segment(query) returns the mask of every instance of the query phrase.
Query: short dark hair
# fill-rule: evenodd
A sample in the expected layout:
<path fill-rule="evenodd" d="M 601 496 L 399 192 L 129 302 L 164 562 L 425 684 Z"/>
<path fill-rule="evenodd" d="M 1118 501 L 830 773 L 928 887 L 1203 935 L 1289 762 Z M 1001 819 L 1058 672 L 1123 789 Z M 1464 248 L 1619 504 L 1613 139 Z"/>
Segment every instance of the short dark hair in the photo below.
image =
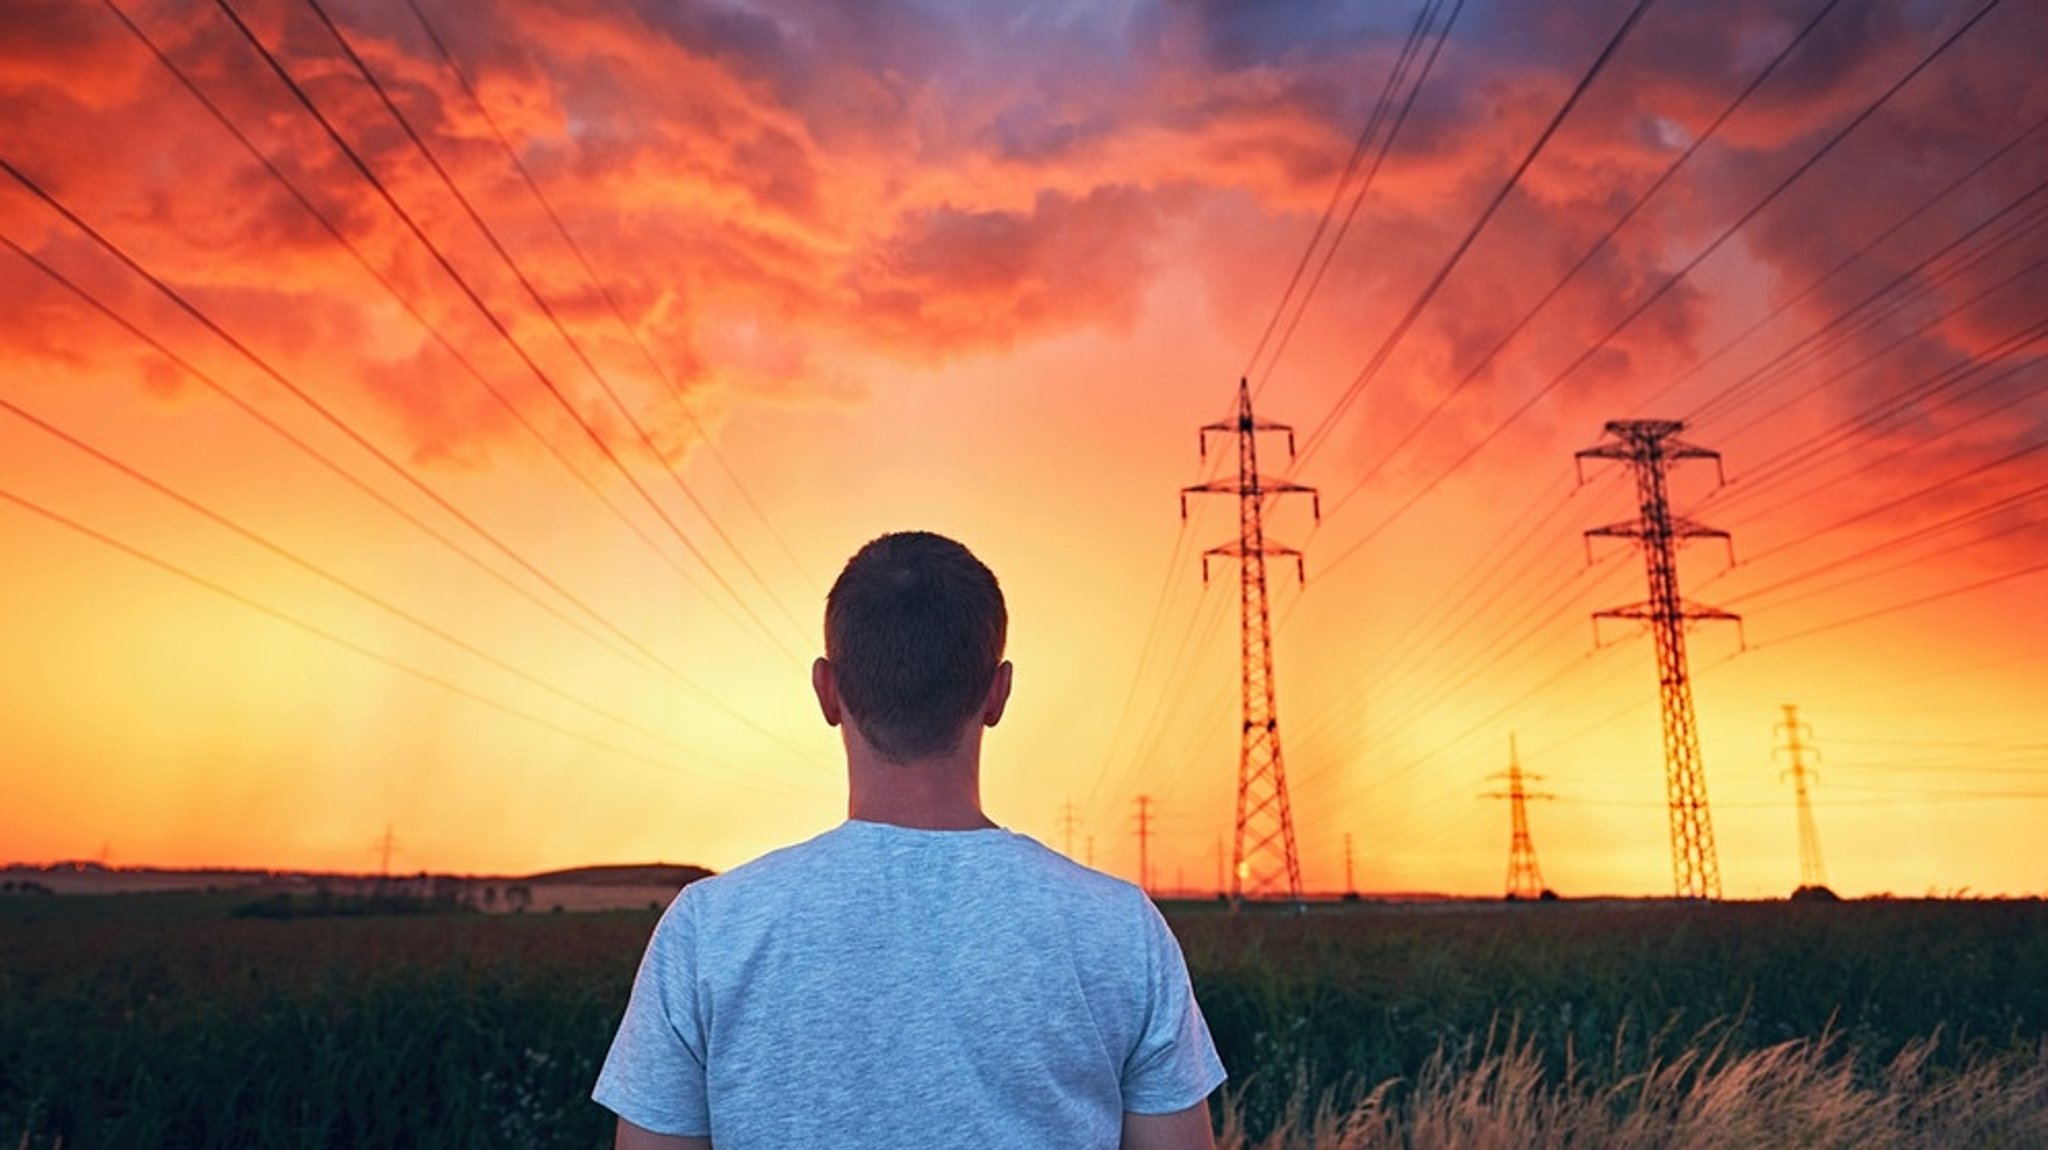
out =
<path fill-rule="evenodd" d="M 887 759 L 903 762 L 956 750 L 969 721 L 981 709 L 1004 651 L 1007 623 L 1006 606 L 995 575 L 962 544 L 934 533 L 918 531 L 883 535 L 862 547 L 848 562 L 827 596 L 824 642 L 844 711 L 870 744 Z"/>

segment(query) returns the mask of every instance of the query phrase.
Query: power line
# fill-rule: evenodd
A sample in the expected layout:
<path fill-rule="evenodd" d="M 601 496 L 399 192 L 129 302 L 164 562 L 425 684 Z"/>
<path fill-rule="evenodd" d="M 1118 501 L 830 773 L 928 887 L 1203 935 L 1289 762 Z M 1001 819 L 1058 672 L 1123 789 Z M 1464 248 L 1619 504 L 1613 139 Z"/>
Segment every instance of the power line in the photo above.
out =
<path fill-rule="evenodd" d="M 1459 395 L 1485 371 L 1511 342 L 1589 265 L 1719 130 L 1752 96 L 1833 9 L 1840 0 L 1825 0 L 1810 18 L 1771 58 L 1746 86 L 1631 203 L 1560 278 L 1492 344 L 1462 376 L 1440 394 L 1436 403 L 1333 505 L 1332 518 L 1361 491 Z"/>
<path fill-rule="evenodd" d="M 1991 156 L 1980 162 L 1970 173 L 1966 173 L 1964 177 L 1953 182 L 1941 193 L 1937 194 L 1937 196 L 1924 203 L 1916 210 L 1916 214 L 1924 211 L 1943 196 L 1953 191 L 1968 179 L 1988 167 L 1990 163 L 2008 152 L 2019 142 L 2023 139 L 2027 133 L 2023 133 L 2015 137 Z M 1326 572 L 1332 568 L 1341 564 L 1344 560 L 1357 553 L 1358 547 L 1368 540 L 1361 540 L 1360 543 L 1344 553 L 1340 553 L 1335 559 L 1326 561 L 1325 568 Z M 1513 551 L 1513 547 L 1502 547 L 1495 550 L 1504 552 L 1494 566 L 1493 570 L 1497 571 L 1499 567 L 1505 564 Z M 1401 659 L 1388 659 L 1389 664 L 1396 664 L 1404 666 L 1404 673 L 1412 673 L 1415 665 L 1412 661 Z M 1526 512 L 1521 516 L 1517 520 L 1524 523 L 1530 523 L 1530 514 Z M 1852 417 L 1845 421 L 1845 425 L 1852 425 L 1864 422 Z M 1748 483 L 1744 483 L 1740 489 L 1754 493 L 1755 488 Z M 1907 221 L 1903 220 L 1895 223 L 1890 230 L 1895 230 Z M 1410 634 L 1418 636 L 1430 633 L 1431 632 L 1413 631 Z M 1485 580 L 1473 582 L 1473 587 L 1475 591 Z M 1477 567 L 1468 567 L 1467 569 L 1469 579 L 1469 573 L 1476 571 Z M 1477 613 L 1465 617 L 1469 620 L 1478 618 Z M 1806 291 L 1810 291 L 1816 286 L 1819 281 L 1813 285 L 1809 285 Z M 1972 234 L 1982 229 L 1984 225 L 1980 225 L 1979 228 L 1972 230 Z M 1409 646 L 1412 647 L 1419 639 L 1411 640 Z M 1721 351 L 1725 352 L 1729 345 L 1724 345 Z M 1382 528 L 1386 526 L 1390 520 L 1381 524 Z M 1837 265 L 1836 271 L 1839 271 L 1843 265 Z M 1353 494 L 1359 489 L 1355 487 L 1352 490 Z M 1866 245 L 1864 250 L 1868 250 L 1869 245 Z M 1498 599 L 1498 591 L 1494 597 Z M 1375 528 L 1375 533 L 1381 528 Z M 2025 397 L 2016 397 L 2015 401 L 2020 398 Z M 2039 127 L 2038 122 L 2034 127 Z M 1489 646 L 1490 652 L 1493 648 Z M 2022 201 L 2026 198 L 2022 196 Z M 1989 386 L 1988 382 L 1984 386 Z M 2033 130 L 2031 127 L 2028 132 Z M 1756 330 L 1752 327 L 1752 331 Z M 1874 462 L 1871 466 L 1875 466 Z"/>
<path fill-rule="evenodd" d="M 2048 450 L 2048 441 L 2041 441 L 2018 449 L 1879 504 L 1852 513 L 1822 527 L 1804 532 L 1803 539 L 1786 543 L 1753 556 L 1752 561 L 1781 552 L 1812 538 L 1829 534 L 1917 501 L 1931 494 L 1956 485 L 1962 482 L 2006 467 L 2018 461 Z"/>
<path fill-rule="evenodd" d="M 0 156 L 0 170 L 5 170 L 107 252 L 336 429 L 530 575 L 664 673 L 673 682 L 714 705 L 738 721 L 803 756 L 781 736 L 767 730 L 693 682 L 461 510 L 292 381 L 176 291 Z M 486 563 L 259 410 L 11 238 L 0 233 L 0 242 L 88 305 L 360 491 L 517 594 L 610 650 L 610 645 L 498 569 Z"/>
<path fill-rule="evenodd" d="M 1918 296 L 1926 296 L 2009 249 L 2010 243 L 2048 220 L 2048 205 L 2037 205 L 2031 214 L 2000 232 L 1989 232 L 1977 251 L 1922 279 L 1921 275 L 2007 215 L 2048 189 L 2048 181 L 2044 181 L 1897 276 L 1702 404 L 1700 410 L 1725 414 L 1759 396 L 1769 387 L 1820 361 L 1825 354 L 1904 310 Z M 1948 306 L 1927 322 L 1865 356 L 1855 366 L 1862 366 L 1915 338 L 1932 332 L 1941 320 L 1992 297 L 2042 267 L 2042 261 L 2037 261 Z M 1852 368 L 1843 368 L 1802 389 L 1781 395 L 1777 404 L 1726 430 L 1725 434 L 1740 435 L 1845 375 Z"/>
<path fill-rule="evenodd" d="M 1712 352 L 1695 360 L 1649 397 L 1646 403 L 1654 403 L 1671 394 L 1680 386 L 1733 349 L 1783 317 L 1795 313 L 1795 309 L 1822 286 L 1841 274 L 1973 180 L 1981 176 L 2000 160 L 2014 152 L 2022 142 L 2048 124 L 2048 116 L 2043 116 L 2024 128 L 1946 185 L 1922 201 L 1820 275 L 1812 279 L 1768 313 L 1724 342 Z M 1712 415 L 1704 405 L 1685 415 L 1687 423 L 1711 421 Z"/>
<path fill-rule="evenodd" d="M 1747 474 L 1707 497 L 1711 501 L 1731 487 L 1734 493 L 1714 504 L 1724 512 L 1752 501 L 1759 493 L 1771 491 L 1780 478 L 1808 473 L 1812 466 L 1855 451 L 1862 440 L 1909 416 L 1922 420 L 2040 365 L 2032 358 L 2005 371 L 1980 378 L 1973 387 L 1957 389 L 1973 377 L 2023 353 L 2048 336 L 2048 319 L 2008 336 L 1974 356 L 1964 358 L 1920 380 L 1876 407 L 1853 412 L 1810 440 L 1814 450 L 1803 456 L 1797 444 L 1759 462 Z M 1859 474 L 1878 472 L 1894 461 L 1936 439 L 1947 438 L 2048 390 L 2048 375 L 2044 381 L 1984 407 L 1936 435 L 1874 456 L 1866 454 L 1857 465 L 1830 477 L 1821 479 L 1774 503 L 1746 514 L 1748 520 L 1761 520 Z M 1923 402 L 1942 395 L 1938 402 Z"/>
<path fill-rule="evenodd" d="M 1516 521 L 1526 525 L 1521 539 L 1500 548 L 1500 556 L 1490 567 L 1468 566 L 1461 580 L 1466 590 L 1447 606 L 1441 598 L 1431 609 L 1416 613 L 1416 622 L 1398 642 L 1387 644 L 1372 675 L 1356 695 L 1365 696 L 1392 694 L 1428 665 L 1422 651 L 1443 651 L 1474 625 L 1490 618 L 1528 619 L 1531 613 L 1554 601 L 1607 559 L 1570 571 L 1544 589 L 1525 577 L 1545 556 L 1528 548 L 1533 539 L 1572 504 L 1547 490 L 1539 492 L 1537 503 L 1549 502 L 1551 510 L 1540 516 L 1533 515 L 1534 503 Z M 1541 621 L 1519 640 L 1511 643 L 1497 623 L 1493 635 L 1478 645 L 1488 652 L 1486 664 L 1497 668 L 1502 657 L 1540 629 Z M 1505 577 L 1503 570 L 1516 557 L 1530 561 L 1514 578 Z M 1489 592 L 1483 600 L 1468 607 L 1473 596 L 1484 590 Z M 1520 597 L 1510 604 L 1503 599 L 1519 593 Z"/>
<path fill-rule="evenodd" d="M 1295 465 L 1305 465 L 1333 430 L 1336 423 L 1377 376 L 1382 366 L 1503 204 L 1540 153 L 1601 72 L 1650 5 L 1651 0 L 1638 0 L 1620 25 L 1509 176 L 1411 306 L 1383 340 L 1379 348 L 1332 408 L 1305 438 L 1305 445 Z"/>
<path fill-rule="evenodd" d="M 685 752 L 692 749 L 621 714 L 597 705 L 491 653 L 310 560 L 128 464 L 1 396 L 0 407 L 46 434 L 299 569 L 395 617 L 469 655 L 607 721 Z"/>
<path fill-rule="evenodd" d="M 702 560 L 701 554 L 553 378 L 537 362 L 496 313 L 426 233 L 304 89 L 234 9 L 229 0 L 215 0 L 221 10 L 353 167 L 397 216 L 459 290 L 480 313 L 532 375 L 580 429 L 591 444 L 685 547 Z M 800 660 L 707 563 L 707 571 L 733 598 L 736 606 L 793 665 Z M 718 601 L 664 552 L 659 554 L 682 577 L 710 601 Z"/>
<path fill-rule="evenodd" d="M 419 309 L 306 192 L 281 169 L 147 32 L 132 20 L 111 0 L 102 2 L 178 82 L 308 214 L 420 327 L 434 342 L 584 488 L 655 555 L 673 564 L 654 539 L 583 472 L 554 440 L 539 429 L 522 409 L 482 372 L 467 355 Z"/>
<path fill-rule="evenodd" d="M 1741 215 L 1582 352 L 1529 397 L 1359 540 L 1330 561 L 1332 567 L 1344 560 L 1440 486 L 1606 347 L 1618 333 L 1647 311 L 1812 168 L 1992 10 L 2000 0 L 1991 0 L 1925 55 L 1920 60 Z"/>
<path fill-rule="evenodd" d="M 802 563 L 751 494 L 738 472 L 732 467 L 694 411 L 686 393 L 653 352 L 635 324 L 629 321 L 615 294 L 594 267 L 582 245 L 578 243 L 480 95 L 416 0 L 405 0 L 429 40 L 500 145 L 510 163 L 631 342 L 638 348 L 651 370 L 674 397 L 678 409 L 698 436 L 698 440 L 796 573 L 809 579 Z"/>
<path fill-rule="evenodd" d="M 1388 733 L 1401 730 L 1435 713 L 1444 700 L 1458 698 L 1479 677 L 1509 678 L 1510 656 L 1545 633 L 1547 628 L 1569 614 L 1577 613 L 1588 589 L 1580 580 L 1583 571 L 1570 574 L 1531 609 L 1551 608 L 1533 620 L 1523 619 L 1515 629 L 1501 628 L 1497 637 L 1473 645 L 1484 654 L 1453 666 L 1450 670 L 1441 674 L 1405 708 L 1381 720 L 1382 742 L 1393 741 Z M 1304 787 L 1328 773 L 1329 767 L 1303 777 Z M 1393 696 L 1399 680 L 1377 689 L 1383 696 Z M 1543 655 L 1539 650 L 1522 659 L 1522 664 Z M 1618 561 L 1613 569 L 1620 572 Z"/>
<path fill-rule="evenodd" d="M 1463 0 L 1455 1 L 1415 79 L 1381 142 L 1369 169 L 1360 180 L 1340 225 L 1324 249 L 1319 263 L 1263 371 L 1255 371 L 1257 363 L 1330 222 L 1343 191 L 1388 112 L 1392 100 L 1429 29 L 1438 6 L 1437 0 L 1426 0 L 1417 18 L 1333 192 L 1330 200 L 1243 374 L 1260 377 L 1252 392 L 1257 399 L 1306 313 L 1308 304 L 1329 269 L 1335 255 L 1370 190 L 1462 10 Z"/>
<path fill-rule="evenodd" d="M 607 752 L 675 773 L 680 770 L 675 763 L 613 744 L 546 719 L 406 663 L 311 622 L 260 601 L 68 517 L 22 495 L 0 487 L 0 498 L 36 515 L 283 624 L 350 651 L 400 673 L 542 729 L 559 734 Z M 726 780 L 720 781 L 761 790 L 757 785 Z"/>
<path fill-rule="evenodd" d="M 1190 697 L 1184 686 L 1186 676 L 1212 649 L 1226 613 L 1226 601 L 1214 599 L 1203 617 L 1199 598 L 1196 605 L 1197 619 L 1181 631 L 1172 656 L 1165 666 L 1164 680 L 1171 688 L 1158 697 L 1138 733 L 1136 744 L 1122 769 L 1112 776 L 1107 769 L 1108 761 L 1114 756 L 1141 682 L 1134 677 L 1112 738 L 1110 753 L 1105 755 L 1105 770 L 1098 774 L 1089 794 L 1092 804 L 1113 777 L 1112 791 L 1125 789 L 1133 776 L 1142 772 L 1174 718 L 1187 706 Z M 1164 622 L 1169 599 L 1164 595 L 1155 605 L 1154 622 Z M 1139 661 L 1141 675 L 1153 648 L 1150 634 Z M 1176 544 L 1175 558 L 1184 563 L 1193 553 Z M 1169 577 L 1168 589 L 1178 591 L 1184 583 L 1184 579 Z M 1182 539 L 1193 539 L 1186 520 L 1180 529 Z"/>
<path fill-rule="evenodd" d="M 2042 484 L 1988 505 L 1969 510 L 1902 536 L 1890 538 L 1844 557 L 1838 558 L 1725 600 L 1730 603 L 1743 603 L 1774 592 L 1801 585 L 1825 575 L 1836 573 L 1853 564 L 1972 525 L 2005 510 L 2048 495 L 2048 484 Z M 1752 610 L 1768 612 L 1926 562 L 1951 555 L 1960 548 L 1951 545 L 1932 555 L 1917 556 L 1757 606 Z M 2048 520 L 2025 520 L 1971 540 L 1971 546 L 1979 546 L 2011 534 L 2048 527 Z"/>
<path fill-rule="evenodd" d="M 661 467 L 793 628 L 801 634 L 803 627 L 666 458 L 645 427 L 560 318 L 559 314 L 533 283 L 396 102 L 318 0 L 304 0 L 443 185 L 583 367 L 629 425 L 648 454 Z M 723 590 L 741 604 L 751 620 L 766 630 L 766 623 L 758 618 L 702 551 L 657 506 L 656 511 Z"/>
<path fill-rule="evenodd" d="M 1751 645 L 1752 650 L 1773 649 L 1795 641 L 1945 600 L 2048 570 L 2048 562 L 2042 562 L 1988 577 L 1955 587 L 1893 603 L 1886 606 L 1773 637 Z"/>

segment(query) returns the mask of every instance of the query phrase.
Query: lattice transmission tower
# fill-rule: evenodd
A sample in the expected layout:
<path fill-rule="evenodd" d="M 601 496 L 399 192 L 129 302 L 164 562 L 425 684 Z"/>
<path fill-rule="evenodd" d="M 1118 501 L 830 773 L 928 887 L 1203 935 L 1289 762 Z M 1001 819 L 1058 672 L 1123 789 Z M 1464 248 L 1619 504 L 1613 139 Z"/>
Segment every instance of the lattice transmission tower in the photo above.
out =
<path fill-rule="evenodd" d="M 1720 454 L 1676 439 L 1684 424 L 1673 420 L 1608 421 L 1604 429 L 1610 440 L 1576 453 L 1583 481 L 1583 460 L 1590 458 L 1630 462 L 1635 475 L 1639 509 L 1636 519 L 1587 530 L 1588 544 L 1593 536 L 1635 539 L 1645 558 L 1649 595 L 1643 602 L 1595 613 L 1596 641 L 1599 618 L 1624 618 L 1647 622 L 1654 637 L 1660 695 L 1675 895 L 1682 898 L 1719 899 L 1721 887 L 1685 648 L 1685 625 L 1696 620 L 1740 620 L 1730 612 L 1686 602 L 1679 593 L 1676 547 L 1685 540 L 1709 537 L 1728 539 L 1728 533 L 1673 514 L 1668 503 L 1667 474 L 1672 462 L 1711 458 L 1719 469 Z"/>
<path fill-rule="evenodd" d="M 1290 459 L 1295 452 L 1292 427 L 1254 417 L 1247 380 L 1240 379 L 1236 416 L 1201 427 L 1200 450 L 1205 460 L 1210 433 L 1235 435 L 1238 452 L 1237 476 L 1181 489 L 1181 514 L 1185 520 L 1189 494 L 1214 493 L 1238 496 L 1240 531 L 1237 539 L 1202 552 L 1202 570 L 1206 585 L 1211 557 L 1231 557 L 1240 561 L 1242 726 L 1230 886 L 1234 906 L 1249 896 L 1301 899 L 1301 871 L 1287 787 L 1276 708 L 1266 560 L 1270 556 L 1294 556 L 1298 578 L 1305 580 L 1301 551 L 1268 541 L 1263 528 L 1264 501 L 1271 495 L 1310 493 L 1316 518 L 1320 517 L 1319 495 L 1314 488 L 1262 475 L 1257 470 L 1257 437 L 1260 432 L 1286 433 Z"/>
<path fill-rule="evenodd" d="M 1547 891 L 1528 827 L 1526 803 L 1530 800 L 1546 800 L 1554 798 L 1552 794 L 1528 791 L 1523 784 L 1530 780 L 1540 780 L 1543 776 L 1522 772 L 1514 737 L 1511 733 L 1508 770 L 1487 777 L 1506 780 L 1508 789 L 1504 792 L 1491 792 L 1481 797 L 1509 800 L 1511 812 L 1511 836 L 1505 898 L 1512 900 L 1539 900 Z"/>
<path fill-rule="evenodd" d="M 1812 729 L 1798 720 L 1796 705 L 1784 704 L 1785 721 L 1774 729 L 1785 732 L 1787 745 L 1774 748 L 1774 752 L 1789 755 L 1791 766 L 1781 773 L 1781 779 L 1789 776 L 1794 783 L 1797 807 L 1801 890 L 1821 890 L 1826 888 L 1826 880 L 1817 831 L 1813 817 L 1807 782 L 1809 775 L 1817 782 L 1819 773 L 1806 765 L 1805 756 L 1810 753 L 1818 759 L 1820 750 L 1801 740 L 1803 735 L 1810 740 Z"/>
<path fill-rule="evenodd" d="M 393 853 L 399 849 L 399 842 L 394 833 L 391 825 L 387 824 L 383 834 L 376 840 L 374 847 L 379 853 L 380 863 L 379 878 L 387 881 L 391 876 L 391 864 Z"/>
<path fill-rule="evenodd" d="M 1152 890 L 1152 885 L 1149 847 L 1154 815 L 1151 809 L 1151 796 L 1140 793 L 1135 799 L 1136 811 L 1134 822 L 1139 854 L 1139 887 L 1148 893 Z"/>

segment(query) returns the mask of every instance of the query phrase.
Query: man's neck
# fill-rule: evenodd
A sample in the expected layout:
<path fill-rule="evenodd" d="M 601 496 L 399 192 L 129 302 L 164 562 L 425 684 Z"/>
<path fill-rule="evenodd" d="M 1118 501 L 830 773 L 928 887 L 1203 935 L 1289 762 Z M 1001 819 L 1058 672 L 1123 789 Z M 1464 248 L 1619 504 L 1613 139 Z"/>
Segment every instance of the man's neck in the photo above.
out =
<path fill-rule="evenodd" d="M 919 829 L 952 831 L 986 829 L 996 825 L 982 810 L 979 793 L 979 740 L 965 740 L 971 744 L 952 754 L 905 762 L 889 761 L 865 747 L 848 746 L 849 818 Z"/>

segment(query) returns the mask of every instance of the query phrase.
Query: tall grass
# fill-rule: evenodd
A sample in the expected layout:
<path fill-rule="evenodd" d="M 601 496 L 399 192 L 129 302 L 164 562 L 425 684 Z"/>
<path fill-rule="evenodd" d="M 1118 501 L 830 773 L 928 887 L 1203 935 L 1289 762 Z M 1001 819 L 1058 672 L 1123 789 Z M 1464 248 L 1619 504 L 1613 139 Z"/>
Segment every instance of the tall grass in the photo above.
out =
<path fill-rule="evenodd" d="M 612 1120 L 587 1098 L 652 919 L 645 915 L 417 916 L 283 921 L 158 914 L 166 903 L 137 902 L 136 915 L 16 924 L 0 933 L 0 1141 L 18 1132 L 22 1147 L 461 1147 L 566 1148 L 606 1145 Z"/>
<path fill-rule="evenodd" d="M 1311 1098 L 1358 1083 L 1415 1082 L 1439 1052 L 1498 1051 L 1501 1031 L 1512 1031 L 1549 1080 L 1602 1088 L 1669 1066 L 1688 1051 L 1721 1049 L 1731 1056 L 1826 1036 L 1833 1056 L 1872 1076 L 1912 1044 L 1942 1034 L 1942 1043 L 1923 1054 L 1935 1074 L 2037 1047 L 2048 1035 L 2048 904 L 1896 901 L 1834 905 L 1598 903 L 1373 907 L 1329 915 L 1187 913 L 1175 919 L 1202 1007 L 1234 1083 L 1243 1125 L 1257 1133 L 1277 1126 L 1305 1089 Z"/>
<path fill-rule="evenodd" d="M 1475 1059 L 1433 1055 L 1413 1081 L 1391 1080 L 1369 1088 L 1315 1091 L 1299 1082 L 1277 1124 L 1259 1134 L 1246 1130 L 1240 1092 L 1224 1096 L 1218 1150 L 1507 1150 L 1741 1148 L 1832 1147 L 1844 1150 L 1939 1150 L 2048 1146 L 2048 1050 L 1972 1061 L 1959 1070 L 1937 1071 L 1929 1066 L 1938 1043 L 1927 1038 L 1907 1045 L 1872 1079 L 1824 1041 L 1799 1040 L 1735 1055 L 1723 1047 L 1697 1048 L 1602 1086 L 1569 1076 L 1552 1081 L 1531 1044 Z"/>
<path fill-rule="evenodd" d="M 1198 907 L 1168 908 L 1232 1084 L 1217 1109 L 1226 1147 L 1749 1146 L 2048 1146 L 2048 910 L 2039 904 L 1360 908 L 1340 914 L 1228 916 Z M 613 1120 L 587 1098 L 654 918 L 650 913 L 235 919 L 232 899 L 140 897 L 0 899 L 0 1147 L 251 1146 L 584 1147 L 606 1145 Z"/>

